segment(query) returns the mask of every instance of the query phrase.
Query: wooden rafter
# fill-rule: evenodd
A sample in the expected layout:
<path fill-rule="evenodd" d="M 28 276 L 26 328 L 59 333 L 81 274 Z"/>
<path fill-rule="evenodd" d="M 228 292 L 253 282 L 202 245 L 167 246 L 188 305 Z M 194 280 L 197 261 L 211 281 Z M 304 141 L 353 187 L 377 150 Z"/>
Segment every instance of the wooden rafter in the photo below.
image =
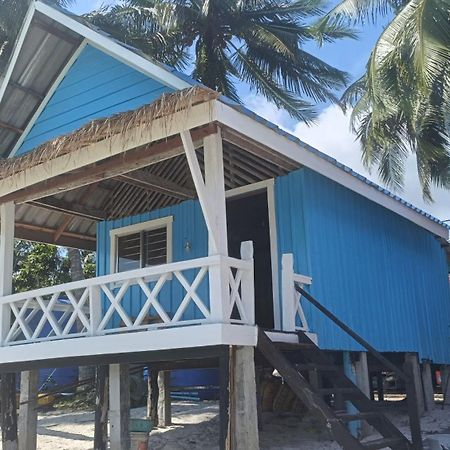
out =
<path fill-rule="evenodd" d="M 126 183 L 148 190 L 184 200 L 195 197 L 195 192 L 163 177 L 153 174 L 143 170 L 136 171 L 121 175 L 117 179 Z"/>
<path fill-rule="evenodd" d="M 35 200 L 29 203 L 35 206 L 40 207 L 69 214 L 92 220 L 102 220 L 106 219 L 106 214 L 99 210 L 86 206 L 72 202 L 68 202 L 64 200 L 53 198 L 47 198 L 45 199 Z"/>
<path fill-rule="evenodd" d="M 19 222 L 16 222 L 15 225 L 17 228 L 21 228 L 26 229 L 33 231 L 40 231 L 54 235 L 56 230 L 52 228 L 30 224 L 23 223 Z M 86 235 L 71 232 L 63 231 L 63 236 L 82 240 L 94 242 L 96 241 L 96 238 L 92 236 Z"/>
<path fill-rule="evenodd" d="M 0 122 L 0 128 L 6 129 L 14 132 L 17 134 L 21 134 L 25 131 L 24 130 L 15 126 L 4 122 Z"/>
<path fill-rule="evenodd" d="M 122 174 L 134 171 L 152 164 L 183 154 L 184 150 L 182 146 L 181 138 L 177 135 L 164 141 L 141 147 L 112 157 L 108 159 L 86 167 L 80 170 L 75 171 L 49 179 L 31 186 L 8 194 L 0 198 L 0 203 L 4 203 L 10 201 L 17 203 L 23 203 L 27 202 L 84 186 L 104 180 L 116 177 Z M 214 125 L 209 125 L 192 131 L 194 141 L 200 141 L 206 136 L 215 132 L 216 128 Z"/>
<path fill-rule="evenodd" d="M 41 20 L 35 19 L 33 23 L 35 25 L 39 28 L 46 32 L 63 40 L 73 45 L 78 45 L 80 42 L 80 40 L 74 37 L 69 35 L 59 28 L 46 22 Z"/>

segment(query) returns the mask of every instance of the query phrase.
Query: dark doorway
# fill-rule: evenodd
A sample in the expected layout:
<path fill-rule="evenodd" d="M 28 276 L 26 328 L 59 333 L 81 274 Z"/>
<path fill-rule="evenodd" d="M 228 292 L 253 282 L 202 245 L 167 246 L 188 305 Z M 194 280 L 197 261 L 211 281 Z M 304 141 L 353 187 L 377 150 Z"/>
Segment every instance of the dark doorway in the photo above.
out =
<path fill-rule="evenodd" d="M 274 323 L 272 277 L 270 235 L 269 216 L 268 210 L 267 191 L 263 191 L 227 200 L 227 220 L 229 255 L 236 258 L 240 258 L 240 246 L 242 241 L 253 241 L 254 246 L 255 274 L 255 316 L 257 325 L 269 329 L 274 329 Z"/>

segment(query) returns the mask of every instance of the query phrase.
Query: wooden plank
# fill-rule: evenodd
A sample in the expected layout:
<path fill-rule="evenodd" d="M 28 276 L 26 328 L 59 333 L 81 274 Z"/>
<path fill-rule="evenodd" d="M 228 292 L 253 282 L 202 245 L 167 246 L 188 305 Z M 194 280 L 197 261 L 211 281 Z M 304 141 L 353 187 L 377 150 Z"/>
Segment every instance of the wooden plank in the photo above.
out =
<path fill-rule="evenodd" d="M 1 377 L 0 395 L 1 401 L 1 419 L 2 441 L 2 448 L 6 450 L 18 449 L 18 436 L 17 413 L 16 386 L 16 373 L 3 373 Z"/>
<path fill-rule="evenodd" d="M 24 130 L 15 126 L 4 122 L 0 122 L 0 128 L 7 129 L 7 130 L 15 132 L 17 134 L 22 134 Z"/>
<path fill-rule="evenodd" d="M 170 371 L 160 371 L 158 375 L 158 426 L 163 427 L 167 427 L 171 425 L 172 421 L 171 403 L 170 380 Z"/>
<path fill-rule="evenodd" d="M 36 225 L 23 223 L 17 223 L 15 224 L 17 228 L 23 228 L 28 229 L 32 231 L 40 231 L 48 233 L 54 235 L 54 234 L 56 230 L 54 229 Z M 83 235 L 76 233 L 64 231 L 63 236 L 69 237 L 71 238 L 84 240 L 92 242 L 96 242 L 96 238 L 92 236 L 84 235 Z"/>
<path fill-rule="evenodd" d="M 96 381 L 95 390 L 96 398 L 95 417 L 94 440 L 94 450 L 107 450 L 108 444 L 108 409 L 109 403 L 108 399 L 109 383 L 109 367 L 106 365 L 96 366 Z"/>
<path fill-rule="evenodd" d="M 158 192 L 166 195 L 184 200 L 194 198 L 196 194 L 194 190 L 186 188 L 166 179 L 143 170 L 139 170 L 118 176 L 117 179 L 119 180 L 153 192 Z"/>
<path fill-rule="evenodd" d="M 0 203 L 5 203 L 11 201 L 18 203 L 23 203 L 67 191 L 121 175 L 159 162 L 183 154 L 184 150 L 182 146 L 181 138 L 177 136 L 151 145 L 147 145 L 112 157 L 96 164 L 49 179 L 20 190 L 15 191 L 0 197 Z M 191 132 L 195 142 L 202 141 L 205 136 L 215 132 L 216 126 L 206 126 Z"/>
<path fill-rule="evenodd" d="M 104 212 L 88 206 L 77 203 L 72 202 L 68 202 L 64 200 L 55 198 L 44 198 L 46 199 L 41 199 L 30 202 L 31 205 L 44 208 L 49 210 L 61 212 L 88 219 L 97 221 L 106 220 L 107 214 Z"/>

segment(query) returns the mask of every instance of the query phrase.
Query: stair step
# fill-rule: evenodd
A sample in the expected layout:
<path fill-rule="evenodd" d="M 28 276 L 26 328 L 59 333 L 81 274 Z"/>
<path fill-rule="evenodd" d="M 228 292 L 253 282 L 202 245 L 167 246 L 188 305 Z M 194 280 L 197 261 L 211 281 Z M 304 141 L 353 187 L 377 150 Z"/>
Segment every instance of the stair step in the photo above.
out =
<path fill-rule="evenodd" d="M 354 394 L 359 392 L 360 391 L 356 388 L 352 387 L 347 388 L 347 387 L 343 388 L 337 387 L 334 387 L 330 388 L 321 388 L 316 391 L 317 393 L 321 395 L 342 394 Z"/>
<path fill-rule="evenodd" d="M 363 443 L 364 448 L 368 450 L 377 450 L 386 448 L 390 448 L 399 444 L 402 444 L 404 441 L 400 438 L 382 438 L 376 440 Z"/>
<path fill-rule="evenodd" d="M 330 365 L 318 364 L 310 363 L 306 363 L 304 364 L 296 364 L 295 367 L 298 371 L 315 370 L 319 371 L 320 372 L 335 372 L 339 370 L 336 366 Z"/>
<path fill-rule="evenodd" d="M 341 414 L 337 414 L 338 418 L 343 421 L 345 422 L 349 422 L 362 420 L 366 420 L 372 418 L 382 418 L 382 417 L 379 412 L 372 411 L 370 412 L 364 412 L 352 414 L 345 413 Z"/>
<path fill-rule="evenodd" d="M 313 343 L 296 343 L 278 342 L 274 342 L 275 346 L 281 351 L 295 351 L 307 349 L 312 349 L 317 348 L 315 344 Z"/>

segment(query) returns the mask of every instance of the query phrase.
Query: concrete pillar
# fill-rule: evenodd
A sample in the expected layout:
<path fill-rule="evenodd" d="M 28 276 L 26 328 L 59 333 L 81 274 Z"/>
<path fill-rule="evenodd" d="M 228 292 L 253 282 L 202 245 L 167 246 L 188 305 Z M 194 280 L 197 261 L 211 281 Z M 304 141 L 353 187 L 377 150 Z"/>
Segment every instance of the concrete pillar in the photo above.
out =
<path fill-rule="evenodd" d="M 359 389 L 363 392 L 366 397 L 370 399 L 370 375 L 368 366 L 367 353 L 365 352 L 360 352 L 357 359 L 354 364 L 356 378 L 355 376 L 356 383 Z M 372 430 L 370 425 L 366 421 L 362 421 L 361 426 L 359 432 L 362 437 L 368 436 Z"/>
<path fill-rule="evenodd" d="M 158 426 L 162 427 L 166 427 L 171 425 L 172 420 L 171 413 L 171 402 L 170 379 L 170 371 L 160 371 L 158 375 Z"/>
<path fill-rule="evenodd" d="M 433 378 L 432 374 L 431 365 L 429 362 L 424 362 L 422 365 L 422 382 L 424 394 L 424 399 L 426 411 L 431 411 L 435 408 L 434 397 L 434 393 Z"/>
<path fill-rule="evenodd" d="M 450 365 L 444 365 L 442 366 L 441 367 L 441 382 L 442 392 L 444 396 L 444 404 L 446 405 L 450 405 Z"/>
<path fill-rule="evenodd" d="M 19 420 L 18 427 L 19 443 L 18 450 L 36 450 L 37 446 L 37 412 L 38 400 L 39 378 L 39 370 L 34 370 L 21 373 L 20 393 Z"/>
<path fill-rule="evenodd" d="M 415 388 L 417 395 L 417 406 L 419 415 L 423 415 L 425 411 L 424 392 L 422 386 L 422 380 L 420 366 L 417 354 L 415 353 L 405 353 L 405 364 L 409 365 Z"/>
<path fill-rule="evenodd" d="M 109 383 L 109 398 L 110 438 L 110 450 L 130 450 L 130 434 L 129 430 L 130 412 L 130 389 L 129 364 L 114 364 L 110 365 L 109 374 L 110 378 Z"/>
<path fill-rule="evenodd" d="M 230 417 L 231 437 L 232 443 L 231 448 L 236 449 L 255 450 L 259 450 L 259 438 L 257 416 L 256 379 L 254 359 L 254 348 L 248 346 L 242 347 L 237 346 L 232 348 L 232 356 L 230 362 L 230 384 L 231 388 L 230 397 Z"/>

